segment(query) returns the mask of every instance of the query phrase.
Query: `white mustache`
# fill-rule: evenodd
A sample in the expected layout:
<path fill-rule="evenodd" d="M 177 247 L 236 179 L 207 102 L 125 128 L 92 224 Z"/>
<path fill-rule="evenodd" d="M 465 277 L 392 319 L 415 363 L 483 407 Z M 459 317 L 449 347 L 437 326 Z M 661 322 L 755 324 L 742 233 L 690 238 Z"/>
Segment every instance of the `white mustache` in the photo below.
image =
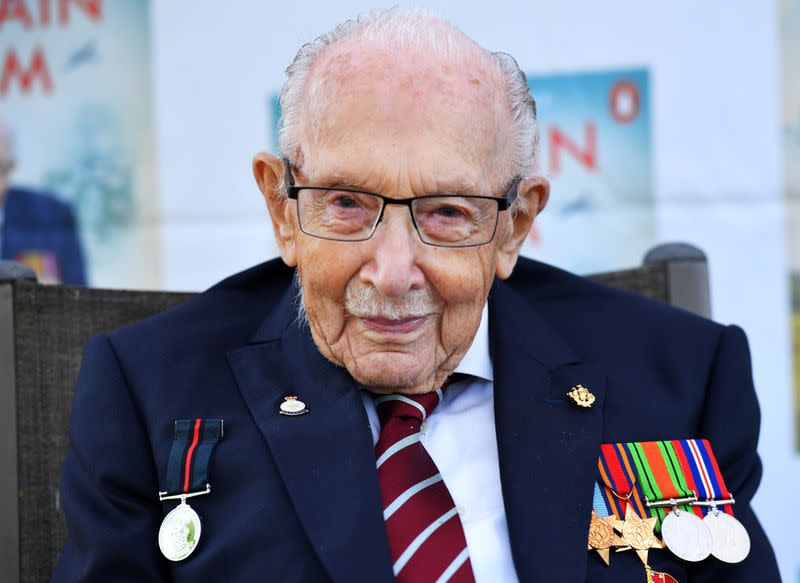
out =
<path fill-rule="evenodd" d="M 399 320 L 412 317 L 422 317 L 438 312 L 438 304 L 429 290 L 411 290 L 400 298 L 390 298 L 383 296 L 374 286 L 354 284 L 351 282 L 345 289 L 345 308 L 348 314 L 363 318 L 383 318 L 391 320 Z"/>

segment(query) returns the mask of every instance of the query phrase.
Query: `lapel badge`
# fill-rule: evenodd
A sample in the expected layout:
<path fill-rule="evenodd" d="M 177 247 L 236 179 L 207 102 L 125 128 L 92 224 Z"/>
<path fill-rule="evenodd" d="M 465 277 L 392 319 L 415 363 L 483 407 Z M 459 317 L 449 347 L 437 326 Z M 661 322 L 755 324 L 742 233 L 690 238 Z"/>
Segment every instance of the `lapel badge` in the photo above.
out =
<path fill-rule="evenodd" d="M 587 408 L 592 407 L 596 399 L 594 395 L 586 388 L 579 384 L 571 388 L 573 389 L 566 394 L 579 406 Z"/>
<path fill-rule="evenodd" d="M 298 416 L 309 412 L 304 402 L 298 399 L 298 396 L 285 396 L 284 401 L 280 404 L 278 413 L 283 415 L 292 416 Z"/>

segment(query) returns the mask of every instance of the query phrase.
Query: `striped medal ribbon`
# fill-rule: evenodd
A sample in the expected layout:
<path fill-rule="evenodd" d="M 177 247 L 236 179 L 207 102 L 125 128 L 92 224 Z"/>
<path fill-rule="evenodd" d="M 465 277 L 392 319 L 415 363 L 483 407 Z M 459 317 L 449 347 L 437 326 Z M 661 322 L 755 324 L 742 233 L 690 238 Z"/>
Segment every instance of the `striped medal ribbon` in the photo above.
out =
<path fill-rule="evenodd" d="M 589 533 L 589 548 L 597 551 L 603 561 L 608 565 L 611 547 L 619 551 L 634 550 L 646 567 L 649 550 L 662 548 L 662 544 L 654 533 L 655 519 L 650 508 L 645 504 L 644 497 L 635 472 L 633 460 L 624 444 L 601 444 L 601 454 L 598 461 L 598 481 L 595 485 L 592 516 Z"/>
<path fill-rule="evenodd" d="M 443 391 L 439 390 L 421 395 L 382 395 L 375 398 L 376 411 L 381 421 L 381 431 L 375 447 L 377 472 L 383 506 L 383 512 L 396 581 L 412 583 L 475 583 L 463 527 L 455 504 L 434 462 L 421 443 L 422 424 L 443 399 Z"/>
<path fill-rule="evenodd" d="M 595 484 L 595 496 L 594 511 L 601 517 L 613 515 L 620 520 L 624 520 L 628 504 L 632 504 L 637 515 L 643 519 L 652 517 L 652 512 L 645 504 L 641 489 L 638 485 L 633 461 L 625 443 L 601 444 L 601 454 L 598 460 L 599 483 Z"/>
<path fill-rule="evenodd" d="M 708 440 L 675 440 L 671 442 L 688 485 L 697 494 L 698 500 L 692 504 L 695 514 L 701 518 L 711 533 L 712 539 L 711 554 L 724 562 L 735 563 L 742 561 L 749 554 L 750 546 L 749 536 L 744 526 L 733 516 L 732 505 L 736 502 L 726 486 L 716 458 Z"/>
<path fill-rule="evenodd" d="M 223 436 L 223 419 L 181 419 L 174 422 L 174 438 L 168 461 L 166 475 L 166 490 L 159 492 L 159 501 L 180 500 L 179 505 L 167 514 L 163 520 L 158 535 L 159 548 L 164 556 L 171 561 L 180 561 L 188 557 L 195 549 L 199 543 L 202 527 L 200 518 L 196 511 L 185 501 L 188 498 L 211 493 L 209 474 L 215 448 Z"/>
<path fill-rule="evenodd" d="M 673 442 L 667 441 L 654 441 L 650 442 L 636 442 L 625 444 L 632 460 L 645 497 L 645 505 L 653 510 L 656 521 L 656 531 L 660 531 L 664 543 L 675 555 L 684 560 L 694 562 L 702 561 L 710 555 L 712 547 L 711 533 L 707 526 L 694 512 L 690 504 L 697 501 L 697 495 L 688 485 Z"/>

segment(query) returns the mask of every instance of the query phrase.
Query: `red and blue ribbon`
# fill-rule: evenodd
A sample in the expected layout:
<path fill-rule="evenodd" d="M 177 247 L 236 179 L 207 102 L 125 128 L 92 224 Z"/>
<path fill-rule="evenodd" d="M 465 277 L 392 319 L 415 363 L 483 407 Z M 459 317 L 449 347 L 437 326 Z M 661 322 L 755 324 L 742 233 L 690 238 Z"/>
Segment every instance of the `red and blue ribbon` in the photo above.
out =
<path fill-rule="evenodd" d="M 707 440 L 689 439 L 691 440 L 673 440 L 672 442 L 688 486 L 693 489 L 700 501 L 714 501 L 723 502 L 731 499 L 731 495 L 726 486 L 711 446 Z M 712 509 L 707 506 L 693 506 L 694 513 L 701 517 L 707 514 Z M 719 504 L 725 512 L 733 517 L 733 512 L 730 504 Z"/>
<path fill-rule="evenodd" d="M 210 481 L 209 474 L 215 448 L 222 437 L 223 427 L 221 419 L 201 419 L 183 419 L 175 421 L 175 435 L 167 466 L 165 495 L 185 494 L 205 490 Z"/>

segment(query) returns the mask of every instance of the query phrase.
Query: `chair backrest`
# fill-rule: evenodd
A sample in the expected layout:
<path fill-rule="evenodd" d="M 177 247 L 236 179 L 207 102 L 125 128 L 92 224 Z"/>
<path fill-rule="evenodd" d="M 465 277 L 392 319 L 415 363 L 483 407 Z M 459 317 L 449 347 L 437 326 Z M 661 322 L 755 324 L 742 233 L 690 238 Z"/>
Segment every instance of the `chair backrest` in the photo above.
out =
<path fill-rule="evenodd" d="M 187 299 L 194 294 L 93 289 L 79 287 L 38 285 L 30 271 L 8 262 L 0 262 L 0 437 L 5 444 L 0 451 L 0 565 L 4 565 L 3 580 L 10 583 L 48 581 L 66 537 L 66 525 L 60 502 L 59 484 L 61 468 L 68 446 L 68 430 L 73 390 L 84 346 L 91 335 L 111 330 L 162 311 Z M 692 254 L 679 245 L 671 255 L 668 246 L 662 246 L 656 254 L 656 260 L 637 268 L 592 276 L 595 280 L 693 310 L 708 305 L 707 271 L 704 257 L 697 249 Z M 680 266 L 691 262 L 691 270 Z"/>
<path fill-rule="evenodd" d="M 98 289 L 64 286 L 48 286 L 24 279 L 0 284 L 0 419 L 3 443 L 7 443 L 0 458 L 0 563 L 4 570 L 2 581 L 48 582 L 66 537 L 66 525 L 60 502 L 59 484 L 61 468 L 68 446 L 68 429 L 73 391 L 84 346 L 92 334 L 106 332 L 165 310 L 189 298 L 193 294 Z"/>

